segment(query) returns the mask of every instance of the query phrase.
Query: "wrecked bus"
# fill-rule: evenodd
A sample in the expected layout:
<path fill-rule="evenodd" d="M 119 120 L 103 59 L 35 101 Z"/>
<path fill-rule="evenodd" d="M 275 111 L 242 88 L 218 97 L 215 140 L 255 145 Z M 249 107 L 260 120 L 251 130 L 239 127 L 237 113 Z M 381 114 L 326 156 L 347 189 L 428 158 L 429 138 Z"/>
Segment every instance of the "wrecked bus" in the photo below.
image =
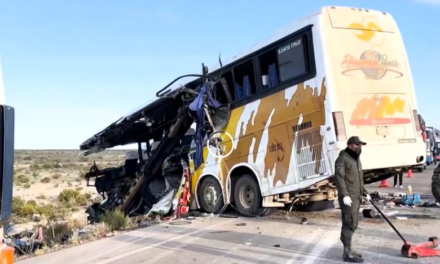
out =
<path fill-rule="evenodd" d="M 133 163 L 132 172 L 128 176 L 123 167 L 110 169 L 111 173 L 104 173 L 96 168 L 88 177 L 97 177 L 100 192 L 106 192 L 111 207 L 119 207 L 128 215 L 147 213 L 170 186 L 162 163 L 171 156 L 175 157 L 176 177 L 182 172 L 180 157 L 188 157 L 193 208 L 199 208 L 207 212 L 219 212 L 229 204 L 245 215 L 267 215 L 275 208 L 293 204 L 308 210 L 319 210 L 334 200 L 337 194 L 332 180 L 334 163 L 340 151 L 345 148 L 348 136 L 356 135 L 368 142 L 362 155 L 364 182 L 370 183 L 389 178 L 403 169 L 410 168 L 423 162 L 426 154 L 417 114 L 417 104 L 407 57 L 397 25 L 390 14 L 372 10 L 344 7 L 324 7 L 319 12 L 293 23 L 245 53 L 234 57 L 224 65 L 220 64 L 212 69 L 203 68 L 202 74 L 181 76 L 157 94 L 156 100 L 122 118 L 83 143 L 80 147 L 86 155 L 119 145 L 138 143 L 138 161 Z M 220 141 L 212 145 L 211 134 L 220 135 Z M 225 152 L 229 155 L 211 155 Z"/>

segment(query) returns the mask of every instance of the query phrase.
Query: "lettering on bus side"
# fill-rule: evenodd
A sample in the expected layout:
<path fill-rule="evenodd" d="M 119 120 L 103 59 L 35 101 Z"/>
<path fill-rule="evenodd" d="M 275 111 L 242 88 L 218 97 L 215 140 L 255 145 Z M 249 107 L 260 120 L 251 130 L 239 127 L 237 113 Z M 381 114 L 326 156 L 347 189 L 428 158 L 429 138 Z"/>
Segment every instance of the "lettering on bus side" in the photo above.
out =
<path fill-rule="evenodd" d="M 269 147 L 269 152 L 283 151 L 284 153 L 284 149 L 283 146 L 281 142 L 276 142 L 276 144 L 272 143 L 271 144 Z"/>
<path fill-rule="evenodd" d="M 278 49 L 278 55 L 279 55 L 297 46 L 300 46 L 301 44 L 302 39 L 298 39 L 300 40 L 297 40 Z"/>

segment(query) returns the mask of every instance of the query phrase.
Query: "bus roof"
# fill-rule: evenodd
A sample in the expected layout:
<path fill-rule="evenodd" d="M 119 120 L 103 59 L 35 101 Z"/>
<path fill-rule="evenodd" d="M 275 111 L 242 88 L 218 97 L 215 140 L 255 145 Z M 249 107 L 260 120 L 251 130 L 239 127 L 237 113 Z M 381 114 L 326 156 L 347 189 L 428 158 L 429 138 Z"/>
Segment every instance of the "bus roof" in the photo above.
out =
<path fill-rule="evenodd" d="M 252 47 L 245 52 L 240 53 L 227 60 L 222 62 L 223 67 L 227 67 L 229 65 L 246 57 L 270 44 L 287 36 L 302 28 L 311 24 L 310 18 L 322 14 L 327 8 L 338 9 L 346 9 L 348 8 L 353 9 L 352 7 L 332 6 L 324 6 L 320 10 L 300 19 L 295 20 L 288 25 L 278 30 L 271 36 L 265 40 L 254 44 Z M 176 107 L 164 102 L 168 99 L 153 97 L 143 104 L 124 115 L 104 129 L 93 136 L 80 145 L 80 149 L 90 149 L 93 145 L 97 143 L 98 139 L 106 135 L 111 137 L 109 131 L 114 131 L 115 127 L 120 127 L 127 126 L 127 123 L 133 122 L 133 119 L 139 118 L 145 112 L 156 112 L 155 108 L 164 104 L 176 108 Z M 188 84 L 200 78 L 197 77 L 187 77 L 175 83 L 169 87 L 171 94 L 175 94 L 178 88 Z M 127 139 L 117 143 L 116 141 L 111 144 L 107 143 L 105 148 L 110 148 L 119 145 L 134 143 Z M 210 73 L 214 72 L 220 69 L 220 62 L 208 69 Z M 378 12 L 380 11 L 368 10 L 371 12 Z M 181 81 L 185 79 L 185 83 Z M 164 109 L 161 106 L 160 109 Z"/>

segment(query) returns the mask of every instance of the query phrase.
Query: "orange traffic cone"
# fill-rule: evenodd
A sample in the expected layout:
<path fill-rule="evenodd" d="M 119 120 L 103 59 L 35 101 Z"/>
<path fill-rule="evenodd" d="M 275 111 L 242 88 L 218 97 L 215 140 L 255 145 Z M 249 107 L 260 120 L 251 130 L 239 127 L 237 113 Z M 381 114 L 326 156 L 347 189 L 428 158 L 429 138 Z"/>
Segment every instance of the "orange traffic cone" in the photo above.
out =
<path fill-rule="evenodd" d="M 408 169 L 407 176 L 408 178 L 412 178 L 412 174 L 413 176 L 411 168 L 409 171 Z"/>
<path fill-rule="evenodd" d="M 0 264 L 13 264 L 14 260 L 14 248 L 9 246 L 7 246 L 1 250 L 0 257 Z"/>
<path fill-rule="evenodd" d="M 385 180 L 382 180 L 379 186 L 381 188 L 389 188 L 388 182 L 385 178 Z"/>

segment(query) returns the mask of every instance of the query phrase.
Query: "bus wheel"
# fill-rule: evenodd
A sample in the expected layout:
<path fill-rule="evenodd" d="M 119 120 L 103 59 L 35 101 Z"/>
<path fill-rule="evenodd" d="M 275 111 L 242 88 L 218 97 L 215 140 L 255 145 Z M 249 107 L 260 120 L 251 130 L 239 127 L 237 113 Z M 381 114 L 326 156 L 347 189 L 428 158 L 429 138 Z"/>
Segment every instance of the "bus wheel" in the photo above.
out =
<path fill-rule="evenodd" d="M 221 187 L 217 180 L 212 177 L 207 177 L 203 179 L 201 184 L 198 190 L 198 194 L 199 200 L 202 210 L 208 213 L 212 213 L 217 214 L 224 206 L 222 191 Z"/>
<path fill-rule="evenodd" d="M 272 208 L 266 207 L 268 208 L 264 208 L 264 211 L 262 215 L 260 216 L 267 216 L 271 215 L 276 212 L 277 212 L 277 208 Z"/>
<path fill-rule="evenodd" d="M 262 208 L 262 198 L 258 184 L 254 177 L 248 174 L 247 174 L 238 178 L 234 188 L 234 199 L 237 210 L 244 215 L 251 216 L 260 216 L 264 214 L 267 208 Z"/>

